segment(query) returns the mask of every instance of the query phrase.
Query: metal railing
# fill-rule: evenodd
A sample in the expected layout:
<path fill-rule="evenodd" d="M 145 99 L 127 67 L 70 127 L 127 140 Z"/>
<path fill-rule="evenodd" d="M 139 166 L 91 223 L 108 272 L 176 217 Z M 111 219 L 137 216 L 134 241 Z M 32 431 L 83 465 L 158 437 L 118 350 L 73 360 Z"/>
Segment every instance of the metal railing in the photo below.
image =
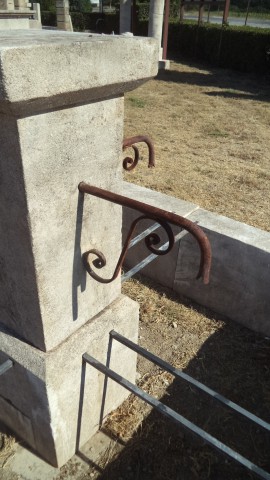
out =
<path fill-rule="evenodd" d="M 100 268 L 106 265 L 106 259 L 103 253 L 96 249 L 91 249 L 85 252 L 82 256 L 84 267 L 91 277 L 102 283 L 109 283 L 116 279 L 121 271 L 129 247 L 132 241 L 132 237 L 138 223 L 142 220 L 149 219 L 163 228 L 167 235 L 169 241 L 161 248 L 157 247 L 161 240 L 158 234 L 152 230 L 146 235 L 144 240 L 147 248 L 151 253 L 159 256 L 165 255 L 171 251 L 175 242 L 175 238 L 170 224 L 175 225 L 187 231 L 195 238 L 199 245 L 201 256 L 197 278 L 202 277 L 204 283 L 208 285 L 211 265 L 211 247 L 208 239 L 206 235 L 200 227 L 186 218 L 176 214 L 112 192 L 81 182 L 78 186 L 79 191 L 84 194 L 92 195 L 119 205 L 131 208 L 143 214 L 133 221 L 130 228 L 120 256 L 115 269 L 111 277 L 106 279 L 99 276 L 93 268 L 93 266 Z M 90 255 L 97 257 L 90 264 Z"/>
<path fill-rule="evenodd" d="M 0 366 L 0 376 L 10 369 L 12 366 L 13 368 L 13 362 L 9 359 L 7 360 L 3 363 Z"/>
<path fill-rule="evenodd" d="M 82 356 L 84 361 L 105 375 L 104 391 L 106 391 L 107 379 L 110 378 L 147 403 L 164 415 L 179 425 L 180 425 L 228 457 L 240 464 L 260 478 L 266 480 L 270 480 L 270 474 L 202 429 L 164 404 L 109 368 L 109 358 L 106 366 L 87 353 Z M 109 351 L 111 351 L 111 344 L 114 339 L 129 348 L 176 377 L 184 380 L 223 405 L 251 421 L 260 427 L 265 429 L 270 433 L 270 424 L 206 386 L 192 377 L 188 375 L 121 335 L 114 331 L 110 331 L 110 338 Z M 104 408 L 104 397 L 102 403 L 102 408 Z"/>

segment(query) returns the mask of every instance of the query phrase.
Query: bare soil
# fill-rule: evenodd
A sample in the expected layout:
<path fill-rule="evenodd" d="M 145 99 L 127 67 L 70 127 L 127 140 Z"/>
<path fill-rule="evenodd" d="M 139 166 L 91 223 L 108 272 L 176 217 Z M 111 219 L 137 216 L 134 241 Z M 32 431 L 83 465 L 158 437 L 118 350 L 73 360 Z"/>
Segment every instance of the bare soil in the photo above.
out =
<path fill-rule="evenodd" d="M 140 164 L 135 171 L 126 175 L 127 180 L 197 204 L 205 208 L 270 232 L 269 216 L 270 138 L 269 80 L 218 69 L 207 69 L 199 65 L 189 65 L 179 62 L 172 62 L 171 69 L 126 96 L 125 136 L 147 134 L 154 140 L 156 151 L 156 170 L 147 170 L 147 151 L 142 149 Z M 143 277 L 124 283 L 123 292 L 140 303 L 140 320 L 139 343 L 143 346 L 270 423 L 270 339 L 250 331 L 178 296 Z M 123 405 L 110 415 L 103 428 L 117 441 L 99 460 L 96 465 L 89 463 L 89 471 L 77 480 L 95 479 L 118 480 L 237 480 L 256 479 L 254 476 L 148 407 L 132 395 Z M 263 468 L 270 472 L 270 435 L 242 420 L 186 384 L 139 358 L 138 363 L 138 385 Z M 13 439 L 3 434 L 0 446 L 0 459 L 3 467 L 13 450 Z M 63 467 L 60 478 L 64 478 L 68 467 Z"/>

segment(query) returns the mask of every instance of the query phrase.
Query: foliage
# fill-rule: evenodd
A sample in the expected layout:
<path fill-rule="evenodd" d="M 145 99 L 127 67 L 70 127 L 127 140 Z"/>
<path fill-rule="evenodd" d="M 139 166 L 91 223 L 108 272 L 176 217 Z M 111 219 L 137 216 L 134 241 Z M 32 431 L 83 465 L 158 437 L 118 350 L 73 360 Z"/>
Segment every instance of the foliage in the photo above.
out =
<path fill-rule="evenodd" d="M 56 11 L 56 1 L 54 0 L 40 0 L 40 4 L 41 12 L 50 12 L 55 13 Z"/>
<path fill-rule="evenodd" d="M 84 31 L 86 28 L 85 16 L 84 13 L 80 12 L 78 12 L 70 11 L 71 18 L 74 31 Z"/>
<path fill-rule="evenodd" d="M 149 16 L 149 3 L 137 3 L 136 5 L 137 13 L 137 17 L 139 21 L 141 21 L 148 20 Z"/>
<path fill-rule="evenodd" d="M 42 11 L 41 9 L 41 19 L 42 25 L 55 27 L 57 26 L 56 13 L 51 11 Z"/>
<path fill-rule="evenodd" d="M 90 0 L 69 0 L 69 4 L 70 12 L 74 11 L 75 12 L 91 12 L 92 8 Z M 51 12 L 55 13 L 56 11 L 56 0 L 40 0 L 40 3 L 41 11 Z"/>
<path fill-rule="evenodd" d="M 113 31 L 116 35 L 119 31 L 119 16 L 112 14 L 107 14 L 83 12 L 74 12 L 70 11 L 74 31 L 80 31 L 89 30 L 95 33 L 104 33 L 111 34 Z M 56 13 L 48 11 L 41 11 L 42 24 L 46 26 L 56 26 Z"/>
<path fill-rule="evenodd" d="M 88 0 L 69 0 L 70 10 L 70 12 L 91 12 L 92 10 L 91 2 Z"/>
<path fill-rule="evenodd" d="M 265 11 L 270 12 L 270 4 L 269 0 L 251 0 L 249 10 L 251 11 L 255 11 L 260 12 Z M 241 11 L 246 11 L 248 3 L 248 0 L 231 0 L 231 8 L 233 9 L 237 8 Z"/>
<path fill-rule="evenodd" d="M 141 3 L 136 3 L 136 8 L 138 21 L 142 21 L 150 19 L 149 18 L 149 2 L 144 2 L 146 3 L 139 2 Z M 170 5 L 170 18 L 179 18 L 179 2 L 173 3 L 175 2 L 171 2 Z"/>
<path fill-rule="evenodd" d="M 177 52 L 182 55 L 189 58 L 195 58 L 209 62 L 211 64 L 246 72 L 268 72 L 270 65 L 268 52 L 270 48 L 270 31 L 266 29 L 253 28 L 249 27 L 223 27 L 210 24 L 199 26 L 194 22 L 186 22 L 182 23 L 170 23 L 169 28 L 169 33 L 168 48 L 172 51 Z"/>

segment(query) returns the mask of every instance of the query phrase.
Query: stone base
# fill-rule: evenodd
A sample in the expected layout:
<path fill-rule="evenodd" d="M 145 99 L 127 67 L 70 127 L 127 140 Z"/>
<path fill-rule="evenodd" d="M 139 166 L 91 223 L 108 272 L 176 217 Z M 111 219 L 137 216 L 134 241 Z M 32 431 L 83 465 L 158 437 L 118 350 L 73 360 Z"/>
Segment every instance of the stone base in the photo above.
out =
<path fill-rule="evenodd" d="M 45 353 L 8 334 L 4 331 L 0 331 L 0 342 L 1 348 L 0 363 L 10 357 L 14 362 L 14 367 L 1 376 L 0 391 L 0 420 L 8 426 L 45 460 L 54 466 L 60 467 L 98 430 L 103 393 L 104 376 L 92 367 L 83 363 L 82 355 L 86 352 L 105 364 L 108 352 L 109 332 L 113 329 L 136 342 L 138 335 L 138 307 L 137 303 L 121 295 L 117 300 L 73 334 L 64 342 L 52 351 Z M 136 354 L 114 340 L 110 358 L 110 367 L 131 381 L 135 382 L 136 368 Z M 109 381 L 106 396 L 104 416 L 119 406 L 128 395 L 127 391 L 114 382 Z"/>
<path fill-rule="evenodd" d="M 170 60 L 166 60 L 162 59 L 163 60 L 159 60 L 159 64 L 158 66 L 159 70 L 170 70 Z"/>
<path fill-rule="evenodd" d="M 0 19 L 0 30 L 14 30 L 29 29 L 30 27 L 30 22 L 28 18 L 4 18 Z"/>
<path fill-rule="evenodd" d="M 51 466 L 22 445 L 15 444 L 12 453 L 8 458 L 8 460 L 0 470 L 0 476 L 1 480 L 72 480 L 92 479 L 90 471 L 92 466 L 96 465 L 96 470 L 102 470 L 102 458 L 108 451 L 121 451 L 125 446 L 119 445 L 117 440 L 110 437 L 106 432 L 100 430 L 61 468 L 56 468 Z M 6 460 L 1 458 L 1 462 Z"/>

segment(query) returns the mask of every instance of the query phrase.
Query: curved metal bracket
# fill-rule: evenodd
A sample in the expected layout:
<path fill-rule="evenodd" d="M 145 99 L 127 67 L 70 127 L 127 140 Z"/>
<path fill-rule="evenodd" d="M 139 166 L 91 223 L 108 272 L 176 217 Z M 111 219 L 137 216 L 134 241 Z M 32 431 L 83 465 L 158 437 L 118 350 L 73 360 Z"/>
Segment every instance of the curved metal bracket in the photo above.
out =
<path fill-rule="evenodd" d="M 109 283 L 116 279 L 120 272 L 127 254 L 127 251 L 137 224 L 142 220 L 147 219 L 156 221 L 166 232 L 168 236 L 169 244 L 166 250 L 159 250 L 153 246 L 161 242 L 160 236 L 155 233 L 151 233 L 145 237 L 145 243 L 148 249 L 153 253 L 160 256 L 165 255 L 173 248 L 174 242 L 174 236 L 171 228 L 167 222 L 144 215 L 136 219 L 132 224 L 128 233 L 128 235 L 116 266 L 114 273 L 111 278 L 105 279 L 99 276 L 92 268 L 91 263 L 97 268 L 103 268 L 106 264 L 106 259 L 102 252 L 96 249 L 92 249 L 84 253 L 82 256 L 83 263 L 86 270 L 90 276 L 101 283 Z M 89 255 L 92 254 L 96 256 L 96 257 L 90 264 Z"/>
<path fill-rule="evenodd" d="M 139 148 L 134 144 L 139 143 L 143 143 L 147 144 L 149 157 L 148 162 L 148 168 L 155 167 L 155 156 L 154 147 L 152 141 L 146 136 L 135 136 L 123 140 L 123 152 L 126 148 L 131 147 L 134 152 L 134 158 L 127 156 L 123 161 L 123 167 L 126 171 L 130 171 L 134 169 L 137 165 L 139 160 Z"/>
<path fill-rule="evenodd" d="M 164 255 L 172 249 L 174 242 L 174 236 L 169 223 L 173 224 L 186 230 L 196 239 L 199 245 L 201 253 L 200 265 L 197 278 L 202 277 L 204 284 L 208 284 L 211 264 L 211 247 L 208 238 L 199 226 L 187 219 L 172 212 L 166 211 L 109 191 L 81 182 L 78 186 L 79 192 L 89 194 L 109 201 L 120 205 L 128 207 L 143 213 L 143 215 L 135 220 L 132 224 L 127 238 L 113 275 L 110 279 L 104 279 L 98 276 L 93 270 L 89 262 L 89 255 L 92 254 L 96 255 L 94 262 L 95 267 L 101 268 L 106 264 L 106 260 L 103 254 L 97 250 L 89 250 L 83 254 L 83 262 L 87 271 L 93 278 L 102 283 L 110 283 L 118 276 L 126 256 L 127 250 L 137 223 L 143 219 L 151 219 L 161 225 L 165 230 L 169 239 L 169 245 L 167 249 L 163 251 L 157 249 L 153 246 L 160 242 L 160 237 L 154 233 L 149 234 L 145 239 L 146 245 L 149 250 L 157 255 Z"/>

